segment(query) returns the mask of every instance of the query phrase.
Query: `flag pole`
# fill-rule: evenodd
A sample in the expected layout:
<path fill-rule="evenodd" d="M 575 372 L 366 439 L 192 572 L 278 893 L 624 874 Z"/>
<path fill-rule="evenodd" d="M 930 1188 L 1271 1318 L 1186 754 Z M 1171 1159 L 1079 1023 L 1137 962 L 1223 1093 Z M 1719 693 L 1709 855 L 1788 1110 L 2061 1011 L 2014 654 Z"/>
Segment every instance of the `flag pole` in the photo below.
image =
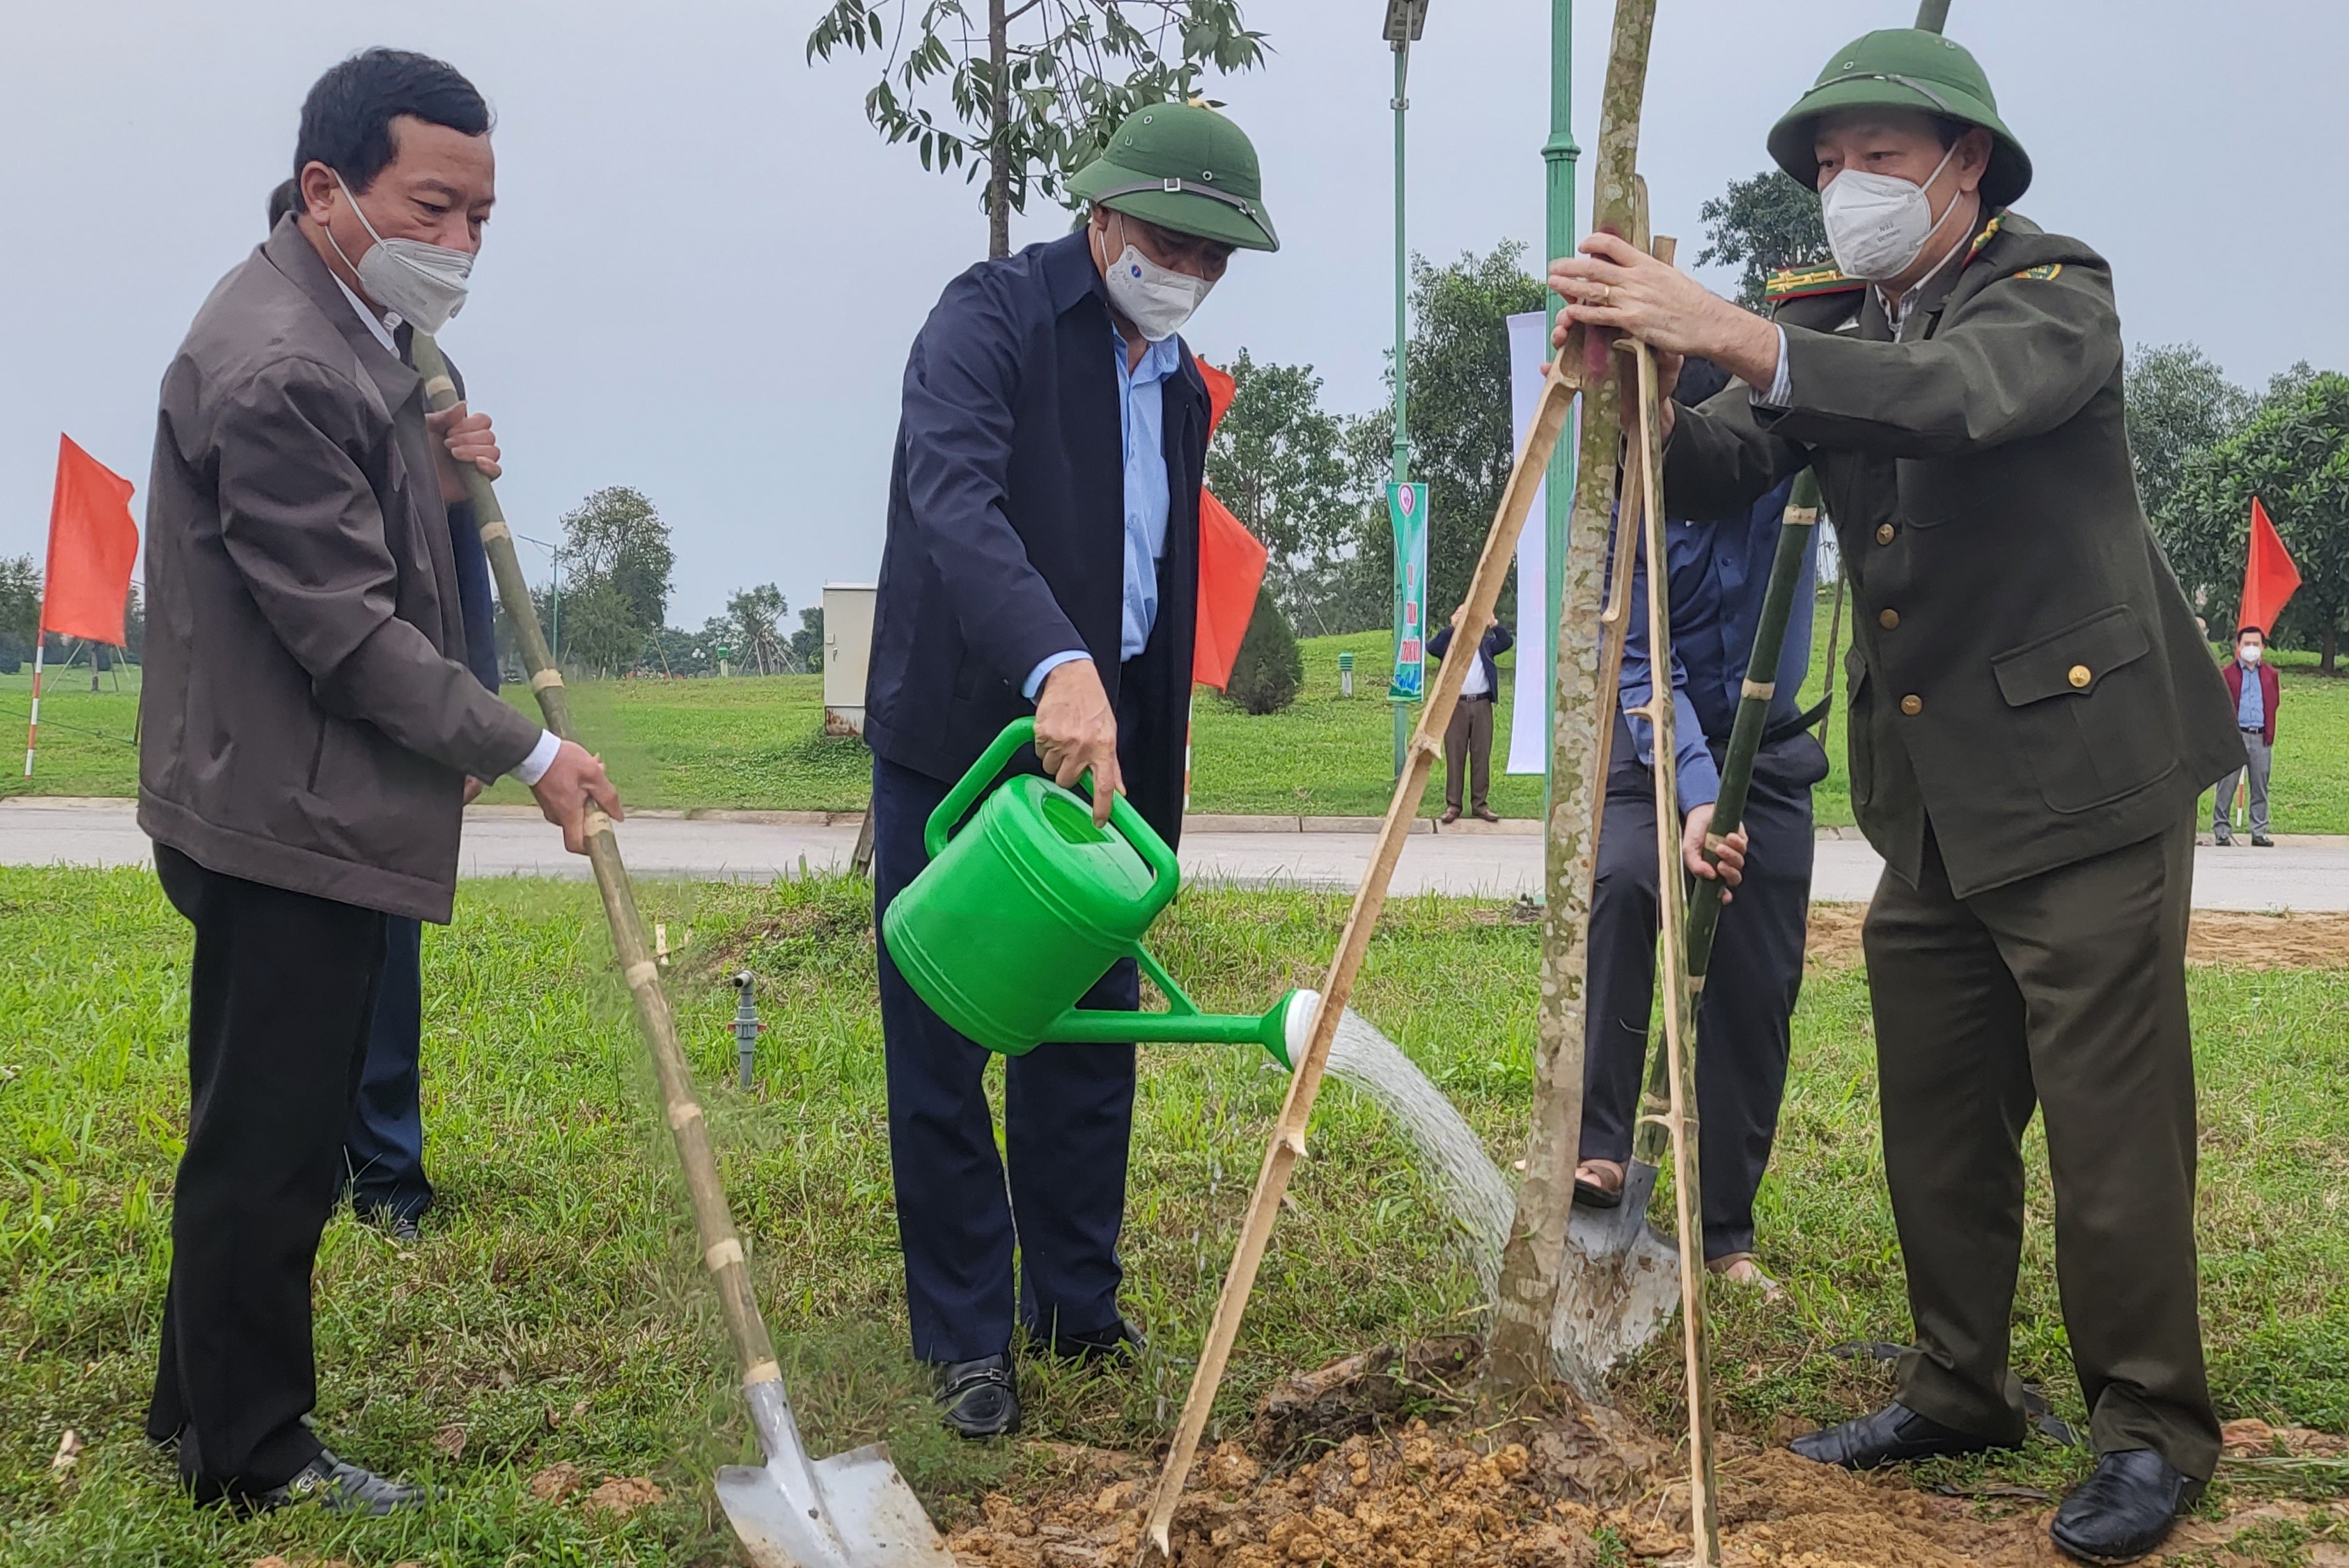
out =
<path fill-rule="evenodd" d="M 30 715 L 28 720 L 27 741 L 23 775 L 27 780 L 33 776 L 35 750 L 41 694 L 43 662 L 46 640 L 46 631 L 36 626 L 35 655 L 33 665 Z"/>

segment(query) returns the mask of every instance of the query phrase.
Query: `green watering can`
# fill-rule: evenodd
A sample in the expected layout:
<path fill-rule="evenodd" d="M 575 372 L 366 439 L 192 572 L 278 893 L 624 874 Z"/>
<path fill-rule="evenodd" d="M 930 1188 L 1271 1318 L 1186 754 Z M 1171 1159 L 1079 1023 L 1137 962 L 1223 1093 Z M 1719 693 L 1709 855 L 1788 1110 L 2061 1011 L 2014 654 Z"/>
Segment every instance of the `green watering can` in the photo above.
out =
<path fill-rule="evenodd" d="M 1037 774 L 1017 774 L 994 790 L 958 833 L 954 826 L 1020 748 L 1033 742 L 1034 720 L 1024 717 L 1009 725 L 931 814 L 924 835 L 930 864 L 888 904 L 881 927 L 890 954 L 914 991 L 953 1027 L 991 1052 L 1019 1057 L 1043 1042 L 1257 1044 L 1288 1068 L 1291 1032 L 1310 1029 L 1314 994 L 1293 991 L 1261 1016 L 1203 1013 L 1141 944 L 1141 937 L 1178 891 L 1179 869 L 1174 851 L 1123 797 L 1112 797 L 1110 829 L 1097 826 L 1085 798 Z M 1133 957 L 1170 1002 L 1164 1013 L 1079 1009 L 1075 1005 L 1118 959 Z"/>

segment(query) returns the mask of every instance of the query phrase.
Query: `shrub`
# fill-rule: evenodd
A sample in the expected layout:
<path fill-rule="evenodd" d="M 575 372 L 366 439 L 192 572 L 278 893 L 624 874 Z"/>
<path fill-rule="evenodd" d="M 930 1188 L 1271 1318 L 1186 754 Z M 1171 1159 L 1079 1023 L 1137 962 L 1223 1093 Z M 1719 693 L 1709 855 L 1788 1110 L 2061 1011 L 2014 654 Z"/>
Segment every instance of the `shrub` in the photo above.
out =
<path fill-rule="evenodd" d="M 1259 716 L 1278 711 L 1293 703 L 1304 677 L 1303 655 L 1291 629 L 1269 593 L 1261 587 L 1247 632 L 1235 660 L 1226 696 L 1247 712 Z"/>

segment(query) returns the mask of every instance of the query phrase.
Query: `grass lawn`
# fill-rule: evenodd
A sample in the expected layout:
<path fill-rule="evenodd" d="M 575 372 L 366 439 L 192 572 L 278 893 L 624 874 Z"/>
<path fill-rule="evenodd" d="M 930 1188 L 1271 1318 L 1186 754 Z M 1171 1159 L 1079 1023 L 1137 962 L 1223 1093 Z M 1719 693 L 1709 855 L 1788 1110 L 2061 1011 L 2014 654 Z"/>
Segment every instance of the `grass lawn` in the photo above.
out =
<path fill-rule="evenodd" d="M 402 1253 L 342 1216 L 327 1230 L 317 1277 L 320 1427 L 339 1452 L 431 1482 L 440 1501 L 413 1518 L 341 1524 L 305 1511 L 242 1522 L 189 1510 L 140 1432 L 168 1253 L 169 1191 L 183 1125 L 186 933 L 145 873 L 0 871 L 0 1563 L 9 1568 L 242 1567 L 266 1553 L 356 1564 L 716 1564 L 738 1563 L 706 1484 L 711 1468 L 752 1452 L 669 1152 L 589 887 L 540 882 L 469 884 L 454 927 L 428 937 L 426 1114 L 440 1200 L 422 1246 Z M 676 993 L 763 1302 L 817 1452 L 883 1437 L 942 1522 L 968 1517 L 974 1497 L 1049 1462 L 1028 1444 L 957 1445 L 936 1433 L 904 1350 L 865 888 L 819 880 L 771 887 L 647 886 L 645 903 L 682 946 Z M 2221 1413 L 2349 1429 L 2349 972 L 2198 970 L 2193 978 L 2204 1099 L 2204 1305 Z M 1888 1374 L 1826 1353 L 1847 1340 L 1904 1340 L 1909 1329 L 1877 1145 L 1868 1016 L 1857 972 L 1816 971 L 1795 1024 L 1795 1071 L 1761 1217 L 1765 1261 L 1794 1290 L 1785 1310 L 1722 1292 L 1714 1357 L 1727 1425 L 1761 1438 L 1785 1414 L 1828 1420 L 1878 1402 Z M 1103 1377 L 1028 1369 L 1029 1437 L 1139 1449 L 1162 1440 L 1180 1403 L 1283 1080 L 1242 1051 L 1163 1049 L 1144 1058 L 1125 1241 L 1130 1306 L 1155 1340 L 1143 1367 Z M 1236 1418 L 1271 1377 L 1394 1336 L 1461 1326 L 1477 1296 L 1396 1136 L 1361 1099 L 1333 1084 L 1262 1278 L 1221 1409 Z M 1501 1159 L 1517 1152 L 1528 1089 L 1537 932 L 1474 903 L 1398 900 L 1371 949 L 1358 1003 L 1442 1084 Z M 1340 898 L 1208 890 L 1188 895 L 1163 923 L 1157 951 L 1207 1006 L 1248 1011 L 1319 972 L 1343 913 Z M 2079 1420 L 2050 1264 L 2050 1190 L 2034 1154 L 2032 1228 L 2014 1335 L 2019 1369 Z M 527 1477 L 562 1460 L 603 1478 L 648 1475 L 669 1498 L 621 1522 L 529 1495 Z M 742 963 L 757 971 L 768 1021 L 756 1091 L 732 1088 L 731 993 L 715 979 Z M 2061 1486 L 2085 1471 L 2084 1456 L 2041 1442 L 1994 1463 L 1951 1464 L 1923 1480 Z M 1620 1398 L 1671 1430 L 1678 1356 L 1668 1336 L 1624 1375 Z M 66 1482 L 49 1466 L 65 1428 L 89 1445 Z"/>
<path fill-rule="evenodd" d="M 870 758 L 858 739 L 824 736 L 820 676 L 575 682 L 571 687 L 579 732 L 602 754 L 628 803 L 652 807 L 857 810 L 869 798 Z M 1303 640 L 1307 682 L 1296 703 L 1278 715 L 1251 717 L 1204 688 L 1195 703 L 1192 810 L 1204 813 L 1379 815 L 1385 810 L 1392 781 L 1392 708 L 1382 698 L 1391 639 L 1384 632 Z M 2276 831 L 2349 834 L 2349 681 L 2318 675 L 2313 654 L 2279 653 L 2286 696 L 2271 804 Z M 48 682 L 36 775 L 27 785 L 14 766 L 0 767 L 0 794 L 127 795 L 136 792 L 136 670 L 93 696 L 85 670 Z M 1847 740 L 1840 695 L 1828 748 L 1832 771 L 1815 794 L 1820 825 L 1849 825 Z M 1537 817 L 1543 795 L 1541 777 L 1495 773 L 1491 802 L 1504 817 Z M 1496 769 L 1506 762 L 1515 655 L 1504 656 L 1494 745 Z M 1829 614 L 1819 605 L 1804 704 L 1815 701 L 1822 689 Z M 0 727 L 25 715 L 29 676 L 0 676 Z M 1340 696 L 1339 652 L 1356 655 L 1356 696 Z M 488 794 L 492 801 L 525 804 L 528 793 L 509 779 Z M 1421 808 L 1429 816 L 1443 808 L 1440 770 Z M 532 709 L 526 687 L 512 686 L 507 700 Z"/>

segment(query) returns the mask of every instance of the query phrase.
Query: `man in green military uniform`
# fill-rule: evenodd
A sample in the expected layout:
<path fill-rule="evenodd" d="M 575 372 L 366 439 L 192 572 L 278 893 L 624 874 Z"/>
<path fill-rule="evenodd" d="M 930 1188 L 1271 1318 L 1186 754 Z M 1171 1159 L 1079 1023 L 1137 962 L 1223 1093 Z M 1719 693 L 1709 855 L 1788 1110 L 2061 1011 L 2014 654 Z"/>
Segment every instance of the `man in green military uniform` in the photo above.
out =
<path fill-rule="evenodd" d="M 1674 408 L 1664 483 L 1675 516 L 1730 517 L 1805 465 L 1817 469 L 1859 610 L 1848 670 L 1851 796 L 1859 823 L 1888 862 L 1864 930 L 1878 1043 L 1885 1153 L 1918 1337 L 1886 1409 L 1797 1442 L 1806 1456 L 1855 1468 L 2021 1443 L 2026 1424 L 2007 1338 L 2024 1214 L 2021 1137 L 2035 1106 L 2044 1107 L 2064 1320 L 2100 1464 L 2054 1516 L 2053 1538 L 2075 1557 L 2120 1562 L 2155 1548 L 2213 1470 L 2220 1445 L 2200 1345 L 2192 1225 L 2196 1124 L 2184 962 L 2197 794 L 2240 758 L 2222 687 L 2140 509 L 2124 428 L 2122 350 L 2108 266 L 2092 251 L 2011 212 L 2032 171 L 1971 56 L 1939 34 L 1906 29 L 1872 33 L 1843 49 L 1769 137 L 1771 154 L 1791 176 L 1818 189 L 1838 268 L 1781 280 L 1772 319 L 1747 313 L 1612 237 L 1594 236 L 1550 273 L 1573 323 L 1618 329 L 1656 347 L 1671 377 L 1682 354 L 1705 354 L 1743 380 L 1698 407 Z"/>

